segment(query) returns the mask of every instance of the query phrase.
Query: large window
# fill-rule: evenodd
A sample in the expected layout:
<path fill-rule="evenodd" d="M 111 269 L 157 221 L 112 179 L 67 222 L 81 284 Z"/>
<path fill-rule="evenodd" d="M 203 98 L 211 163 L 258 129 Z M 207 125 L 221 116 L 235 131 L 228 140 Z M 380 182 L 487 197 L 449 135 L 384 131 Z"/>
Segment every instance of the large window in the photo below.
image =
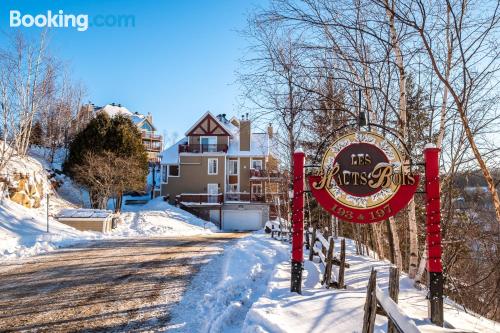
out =
<path fill-rule="evenodd" d="M 201 148 L 202 152 L 216 152 L 217 150 L 217 137 L 215 136 L 201 136 L 200 139 Z"/>
<path fill-rule="evenodd" d="M 216 158 L 209 158 L 208 161 L 208 174 L 211 175 L 217 175 L 218 173 L 218 159 Z"/>
<path fill-rule="evenodd" d="M 252 184 L 252 194 L 262 194 L 262 184 Z"/>
<path fill-rule="evenodd" d="M 168 173 L 169 177 L 179 177 L 179 165 L 169 165 Z"/>
<path fill-rule="evenodd" d="M 229 160 L 229 175 L 238 175 L 238 160 Z"/>
<path fill-rule="evenodd" d="M 252 169 L 258 170 L 262 170 L 262 160 L 256 160 L 252 159 L 251 168 Z"/>

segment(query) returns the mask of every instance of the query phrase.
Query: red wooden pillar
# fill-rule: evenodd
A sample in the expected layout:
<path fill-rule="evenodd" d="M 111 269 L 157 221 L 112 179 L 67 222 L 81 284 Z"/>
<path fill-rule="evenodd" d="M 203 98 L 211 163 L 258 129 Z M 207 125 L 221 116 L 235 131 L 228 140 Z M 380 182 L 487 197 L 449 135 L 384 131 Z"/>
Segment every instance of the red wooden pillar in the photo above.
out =
<path fill-rule="evenodd" d="M 291 292 L 301 293 L 301 289 L 303 265 L 303 242 L 304 220 L 304 166 L 305 154 L 301 149 L 297 149 L 293 156 L 293 160 L 294 164 L 293 169 L 293 190 L 292 213 L 292 258 L 291 281 Z"/>
<path fill-rule="evenodd" d="M 441 259 L 442 255 L 441 232 L 440 222 L 441 218 L 440 205 L 439 159 L 439 155 L 440 149 L 433 146 L 428 146 L 424 149 L 425 169 L 426 214 L 427 216 L 426 223 L 428 258 L 428 263 L 427 268 L 429 276 L 429 315 L 433 323 L 440 326 L 444 325 L 443 306 L 443 282 L 442 263 Z"/>

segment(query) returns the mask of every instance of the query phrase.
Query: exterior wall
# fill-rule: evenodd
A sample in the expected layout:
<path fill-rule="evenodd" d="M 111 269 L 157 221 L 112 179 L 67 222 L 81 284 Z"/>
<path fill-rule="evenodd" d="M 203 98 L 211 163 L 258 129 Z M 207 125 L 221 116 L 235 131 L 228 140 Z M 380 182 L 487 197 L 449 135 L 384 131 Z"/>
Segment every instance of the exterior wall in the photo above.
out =
<path fill-rule="evenodd" d="M 243 151 L 250 151 L 250 144 L 251 126 L 251 122 L 247 120 L 242 120 L 240 123 L 240 150 Z"/>
<path fill-rule="evenodd" d="M 248 157 L 243 157 L 239 159 L 240 163 L 239 167 L 240 179 L 240 192 L 249 192 L 249 194 L 251 189 L 250 186 L 249 182 L 250 176 L 250 158 Z"/>
<path fill-rule="evenodd" d="M 188 144 L 192 145 L 195 144 L 200 144 L 200 136 L 189 136 L 188 139 Z"/>
<path fill-rule="evenodd" d="M 224 144 L 227 145 L 229 144 L 229 137 L 227 136 L 218 136 L 217 139 L 217 144 L 220 145 Z"/>
<path fill-rule="evenodd" d="M 104 233 L 111 232 L 112 228 L 112 222 L 110 218 L 100 221 L 91 221 L 84 219 L 70 219 L 72 220 L 66 219 L 59 219 L 58 221 L 74 228 L 81 231 L 95 231 Z"/>
<path fill-rule="evenodd" d="M 162 195 L 169 195 L 171 203 L 175 200 L 175 196 L 182 193 L 207 193 L 207 183 L 215 183 L 219 184 L 219 192 L 224 194 L 225 161 L 225 156 L 211 156 L 207 155 L 193 156 L 186 156 L 180 155 L 180 177 L 168 177 L 168 184 L 162 184 Z M 208 175 L 208 158 L 218 158 L 218 175 Z"/>

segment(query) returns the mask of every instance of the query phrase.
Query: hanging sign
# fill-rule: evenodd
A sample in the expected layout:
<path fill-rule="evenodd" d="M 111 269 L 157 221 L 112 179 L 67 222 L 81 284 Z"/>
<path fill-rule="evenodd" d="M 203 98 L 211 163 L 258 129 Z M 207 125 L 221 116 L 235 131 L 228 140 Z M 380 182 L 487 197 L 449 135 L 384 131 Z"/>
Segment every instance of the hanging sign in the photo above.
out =
<path fill-rule="evenodd" d="M 415 192 L 419 181 L 419 175 L 413 173 L 404 166 L 403 158 L 395 145 L 379 134 L 374 132 L 354 132 L 341 137 L 331 144 L 323 156 L 320 173 L 308 177 L 310 188 L 312 193 L 320 204 L 333 215 L 344 221 L 358 223 L 371 223 L 381 221 L 393 216 L 408 204 Z"/>

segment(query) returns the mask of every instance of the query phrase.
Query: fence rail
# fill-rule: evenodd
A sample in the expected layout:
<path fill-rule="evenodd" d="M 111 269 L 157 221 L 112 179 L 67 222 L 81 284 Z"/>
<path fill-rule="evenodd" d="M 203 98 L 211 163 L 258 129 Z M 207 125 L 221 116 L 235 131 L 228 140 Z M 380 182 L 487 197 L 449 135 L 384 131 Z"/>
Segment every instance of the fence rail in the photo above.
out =
<path fill-rule="evenodd" d="M 310 239 L 309 248 L 309 260 L 313 261 L 315 255 L 319 256 L 321 263 L 325 266 L 325 270 L 322 282 L 327 288 L 333 287 L 341 289 L 345 288 L 345 269 L 350 267 L 349 263 L 346 262 L 345 253 L 345 239 L 341 239 L 341 245 L 340 258 L 335 257 L 334 248 L 334 238 L 332 237 L 325 238 L 320 231 L 314 228 L 307 231 L 306 239 Z M 335 280 L 333 270 L 334 265 L 339 266 L 337 282 Z"/>
<path fill-rule="evenodd" d="M 388 333 L 421 333 L 413 320 L 408 316 L 404 312 L 398 304 L 399 284 L 399 270 L 395 267 L 390 267 L 389 290 L 388 294 L 380 289 L 376 284 L 377 271 L 372 269 L 368 283 L 366 299 L 364 310 L 363 328 L 361 333 L 374 333 L 376 314 L 388 317 Z"/>

